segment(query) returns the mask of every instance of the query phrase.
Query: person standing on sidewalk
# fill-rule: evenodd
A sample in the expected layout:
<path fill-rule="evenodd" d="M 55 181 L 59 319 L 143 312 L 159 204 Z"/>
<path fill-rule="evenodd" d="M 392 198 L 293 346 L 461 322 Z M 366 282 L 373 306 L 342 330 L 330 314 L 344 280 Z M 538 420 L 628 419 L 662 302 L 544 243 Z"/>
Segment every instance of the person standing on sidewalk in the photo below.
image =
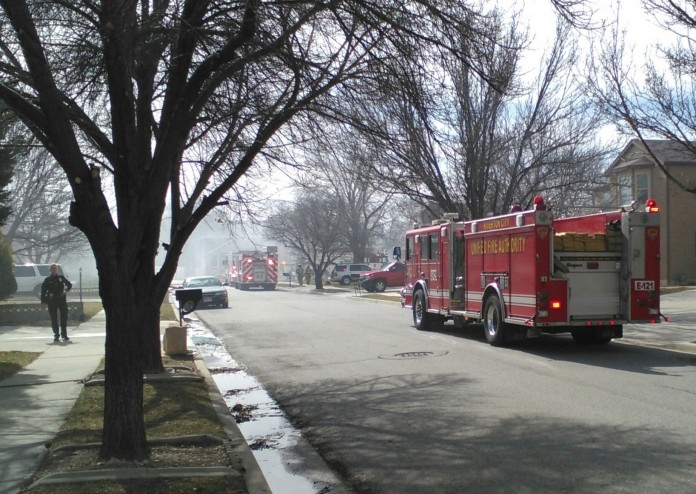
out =
<path fill-rule="evenodd" d="M 57 274 L 57 264 L 51 264 L 49 268 L 50 274 L 44 281 L 42 285 L 41 296 L 41 301 L 42 305 L 47 305 L 51 321 L 54 338 L 54 342 L 59 341 L 59 330 L 58 311 L 60 311 L 60 335 L 64 341 L 68 341 L 67 328 L 67 321 L 68 311 L 66 293 L 72 288 L 72 284 L 65 276 Z"/>
<path fill-rule="evenodd" d="M 298 264 L 296 270 L 296 272 L 298 280 L 298 284 L 301 286 L 303 285 L 304 277 L 304 270 L 300 264 Z"/>

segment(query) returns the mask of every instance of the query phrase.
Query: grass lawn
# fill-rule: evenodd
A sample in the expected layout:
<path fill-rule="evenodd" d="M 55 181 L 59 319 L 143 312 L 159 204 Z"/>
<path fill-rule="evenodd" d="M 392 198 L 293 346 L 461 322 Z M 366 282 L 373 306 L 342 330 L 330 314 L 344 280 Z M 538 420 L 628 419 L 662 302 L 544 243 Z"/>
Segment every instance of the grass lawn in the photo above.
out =
<path fill-rule="evenodd" d="M 144 388 L 144 410 L 147 441 L 184 436 L 207 435 L 226 440 L 227 435 L 214 409 L 204 380 L 188 381 L 146 381 Z M 51 454 L 47 455 L 38 473 L 37 479 L 52 473 L 73 470 L 96 470 L 115 467 L 98 459 L 98 448 L 73 448 L 67 453 L 55 448 L 100 442 L 103 424 L 103 409 L 104 389 L 102 384 L 85 387 L 50 447 Z M 150 494 L 181 493 L 216 493 L 247 494 L 243 476 L 232 475 L 223 477 L 185 477 L 173 479 L 127 480 L 102 480 L 85 483 L 74 483 L 39 485 L 26 492 L 37 494 L 125 493 L 146 492 Z M 214 444 L 183 445 L 178 443 L 151 446 L 149 458 L 140 467 L 176 468 L 186 467 L 225 466 L 232 471 L 240 467 L 232 463 L 223 446 Z M 182 369 L 188 367 L 194 375 L 195 366 L 191 356 L 169 357 L 164 355 L 163 360 L 166 368 Z M 125 468 L 129 464 L 120 464 L 115 468 Z"/>
<path fill-rule="evenodd" d="M 151 453 L 141 465 L 105 462 L 98 457 L 99 449 L 88 445 L 101 442 L 103 424 L 104 384 L 85 385 L 74 406 L 51 444 L 34 480 L 59 472 L 113 468 L 169 468 L 222 466 L 229 469 L 234 475 L 215 477 L 156 478 L 133 480 L 93 480 L 89 482 L 55 483 L 36 486 L 23 492 L 34 494 L 91 494 L 95 492 L 117 494 L 146 492 L 150 494 L 188 493 L 209 494 L 218 493 L 247 494 L 243 474 L 234 474 L 242 468 L 229 454 L 221 440 L 227 440 L 227 434 L 213 406 L 205 380 L 199 378 L 192 355 L 174 356 L 163 355 L 163 361 L 167 374 L 184 375 L 198 379 L 184 381 L 171 379 L 159 380 L 145 378 L 143 394 L 146 433 Z M 26 352 L 0 352 L 0 379 L 18 371 L 41 354 Z M 170 303 L 163 303 L 160 312 L 161 320 L 179 320 Z M 204 435 L 214 437 L 217 441 L 178 440 L 172 443 L 161 444 L 159 440 L 192 436 L 199 438 Z M 100 303 L 86 303 L 84 309 L 86 320 L 103 309 Z M 103 369 L 103 360 L 98 369 Z"/>
<path fill-rule="evenodd" d="M 41 354 L 37 352 L 5 351 L 0 351 L 0 381 L 5 379 L 13 375 L 36 359 Z"/>

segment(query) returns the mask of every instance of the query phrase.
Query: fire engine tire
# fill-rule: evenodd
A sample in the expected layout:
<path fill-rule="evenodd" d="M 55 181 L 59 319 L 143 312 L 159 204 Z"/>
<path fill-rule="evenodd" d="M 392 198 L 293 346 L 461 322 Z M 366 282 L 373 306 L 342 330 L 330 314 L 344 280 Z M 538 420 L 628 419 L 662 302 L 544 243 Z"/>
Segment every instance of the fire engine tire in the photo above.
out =
<path fill-rule="evenodd" d="M 351 277 L 349 276 L 343 276 L 340 280 L 341 285 L 346 285 L 350 284 L 351 280 Z"/>
<path fill-rule="evenodd" d="M 240 285 L 240 287 L 239 287 L 241 291 L 247 291 L 249 287 L 246 285 Z"/>
<path fill-rule="evenodd" d="M 229 306 L 228 302 L 224 302 L 226 303 L 221 304 L 221 308 L 224 308 L 225 309 L 229 307 Z"/>
<path fill-rule="evenodd" d="M 427 312 L 427 304 L 423 290 L 418 290 L 414 293 L 412 309 L 413 307 L 413 315 L 414 325 L 417 330 L 424 331 L 432 330 L 432 322 L 433 316 Z"/>
<path fill-rule="evenodd" d="M 375 283 L 375 291 L 378 292 L 384 292 L 386 288 L 386 281 L 382 279 L 378 279 Z"/>
<path fill-rule="evenodd" d="M 504 318 L 501 303 L 497 295 L 491 295 L 486 300 L 484 308 L 483 317 L 484 329 L 486 338 L 489 344 L 493 346 L 503 346 L 507 341 L 509 330 L 508 325 L 504 322 Z"/>

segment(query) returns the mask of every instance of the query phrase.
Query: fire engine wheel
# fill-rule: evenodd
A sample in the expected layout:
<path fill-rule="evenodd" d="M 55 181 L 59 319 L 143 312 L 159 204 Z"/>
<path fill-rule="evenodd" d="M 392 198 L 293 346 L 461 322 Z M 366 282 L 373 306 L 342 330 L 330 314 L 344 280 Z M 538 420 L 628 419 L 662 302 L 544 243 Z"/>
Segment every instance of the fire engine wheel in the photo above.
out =
<path fill-rule="evenodd" d="M 430 330 L 432 325 L 432 315 L 427 312 L 427 306 L 423 290 L 417 290 L 414 295 L 412 309 L 413 307 L 413 315 L 414 325 L 417 330 L 426 331 Z"/>
<path fill-rule="evenodd" d="M 378 279 L 375 283 L 375 287 L 374 287 L 376 292 L 384 292 L 386 288 L 386 281 L 382 279 Z"/>
<path fill-rule="evenodd" d="M 488 342 L 493 346 L 500 346 L 505 345 L 509 331 L 509 327 L 504 321 L 502 307 L 499 298 L 493 295 L 486 300 L 484 308 L 483 317 L 485 335 Z"/>

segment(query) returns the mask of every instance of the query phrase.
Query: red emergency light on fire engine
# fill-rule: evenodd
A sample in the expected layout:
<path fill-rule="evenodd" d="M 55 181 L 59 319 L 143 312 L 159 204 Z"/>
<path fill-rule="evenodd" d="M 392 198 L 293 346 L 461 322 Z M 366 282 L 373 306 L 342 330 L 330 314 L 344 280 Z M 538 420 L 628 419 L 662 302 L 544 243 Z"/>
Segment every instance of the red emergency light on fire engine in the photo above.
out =
<path fill-rule="evenodd" d="M 648 199 L 646 202 L 646 212 L 653 213 L 658 213 L 659 211 L 659 207 L 657 203 L 654 199 Z"/>

